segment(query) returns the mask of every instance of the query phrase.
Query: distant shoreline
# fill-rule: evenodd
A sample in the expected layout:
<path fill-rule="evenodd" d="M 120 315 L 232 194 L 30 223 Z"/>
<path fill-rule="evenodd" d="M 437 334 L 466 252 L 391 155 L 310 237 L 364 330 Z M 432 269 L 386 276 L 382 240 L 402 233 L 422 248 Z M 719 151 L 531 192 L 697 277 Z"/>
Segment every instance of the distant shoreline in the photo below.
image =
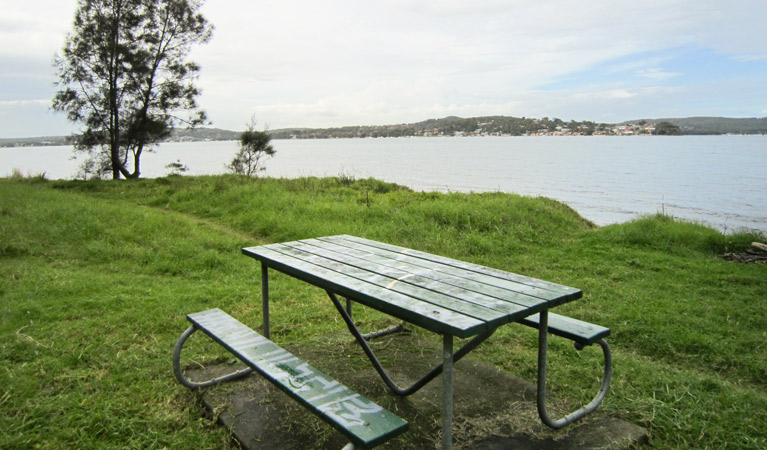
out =
<path fill-rule="evenodd" d="M 379 136 L 375 137 L 369 136 L 355 137 L 304 137 L 300 138 L 284 137 L 273 137 L 274 140 L 335 140 L 358 139 L 401 139 L 424 138 L 485 137 L 506 137 L 510 138 L 529 137 L 555 137 L 590 138 L 613 137 L 664 137 L 645 134 L 625 135 L 538 135 L 532 134 L 530 135 L 458 135 L 448 136 L 444 135 L 434 136 Z M 69 137 L 63 136 L 61 142 L 55 142 L 51 141 L 30 143 L 25 140 L 34 138 L 25 138 L 14 143 L 15 139 L 0 139 L 0 148 L 28 148 L 72 146 L 73 145 L 65 140 Z M 172 143 L 218 142 L 235 141 L 239 139 L 235 138 L 219 139 L 175 139 L 165 140 L 157 144 Z M 766 136 L 767 133 L 729 133 L 725 134 L 685 135 L 673 137 L 708 136 Z"/>
<path fill-rule="evenodd" d="M 417 137 L 486 136 L 616 136 L 657 135 L 656 128 L 660 125 L 672 125 L 673 134 L 690 135 L 767 135 L 767 118 L 745 118 L 699 117 L 671 119 L 642 119 L 615 124 L 599 123 L 588 121 L 565 121 L 556 118 L 550 119 L 521 118 L 504 116 L 488 116 L 471 118 L 451 117 L 428 120 L 416 123 L 374 126 L 352 126 L 329 128 L 287 128 L 268 131 L 274 139 L 329 139 L 352 138 Z M 238 140 L 241 132 L 215 128 L 175 129 L 170 138 L 162 142 L 208 142 Z M 44 136 L 23 138 L 0 138 L 0 148 L 59 146 L 70 145 L 70 136 Z"/>

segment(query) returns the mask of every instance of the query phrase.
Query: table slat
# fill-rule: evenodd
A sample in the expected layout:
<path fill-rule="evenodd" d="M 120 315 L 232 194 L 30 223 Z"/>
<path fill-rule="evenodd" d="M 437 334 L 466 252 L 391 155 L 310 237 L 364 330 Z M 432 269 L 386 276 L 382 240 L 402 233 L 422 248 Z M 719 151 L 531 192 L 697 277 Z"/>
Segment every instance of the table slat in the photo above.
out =
<path fill-rule="evenodd" d="M 242 249 L 244 254 L 259 260 L 269 267 L 432 331 L 462 337 L 469 337 L 581 297 L 582 293 L 577 289 L 504 271 L 392 245 L 347 235 L 339 235 Z"/>
<path fill-rule="evenodd" d="M 301 241 L 293 243 L 284 244 L 352 267 L 364 270 L 361 276 L 371 276 L 370 272 L 385 276 L 389 279 L 383 286 L 397 290 L 403 285 L 411 285 L 415 287 L 447 295 L 462 303 L 467 302 L 497 311 L 507 318 L 511 315 L 526 313 L 532 307 L 539 306 L 546 303 L 540 299 L 528 297 L 523 305 L 508 299 L 516 296 L 514 292 L 504 291 L 506 298 L 492 297 L 479 291 L 460 286 L 457 282 L 450 284 L 432 277 L 429 269 L 418 270 L 408 266 L 401 268 L 367 259 L 360 258 L 340 252 L 346 247 L 335 246 L 338 248 L 315 247 L 312 243 L 322 241 Z M 406 294 L 418 297 L 419 293 L 408 286 Z"/>
<path fill-rule="evenodd" d="M 503 312 L 472 302 L 465 298 L 461 299 L 449 296 L 439 292 L 415 285 L 409 283 L 408 273 L 406 272 L 392 270 L 388 273 L 379 273 L 339 262 L 320 255 L 313 254 L 294 246 L 300 243 L 283 243 L 268 247 L 274 250 L 318 266 L 335 271 L 377 286 L 382 289 L 394 291 L 411 297 L 416 300 L 439 306 L 486 322 L 492 322 L 499 321 L 505 324 L 504 318 L 508 315 Z"/>
<path fill-rule="evenodd" d="M 505 271 L 462 261 L 396 246 L 353 236 L 341 235 L 320 239 L 336 242 L 348 241 L 360 243 L 375 248 L 383 249 L 429 261 L 435 262 L 501 279 L 549 290 L 560 294 L 570 300 L 582 297 L 582 292 L 578 289 Z"/>
<path fill-rule="evenodd" d="M 544 301 L 556 300 L 562 297 L 561 293 L 554 292 L 540 288 L 484 275 L 450 266 L 400 254 L 381 249 L 375 249 L 351 242 L 342 245 L 329 241 L 315 239 L 300 242 L 309 243 L 353 256 L 414 273 L 448 284 L 527 307 L 536 307 Z"/>
<path fill-rule="evenodd" d="M 483 321 L 454 312 L 448 309 L 416 300 L 411 297 L 374 285 L 340 273 L 311 264 L 263 246 L 246 248 L 242 250 L 244 254 L 264 262 L 270 267 L 324 289 L 329 290 L 396 317 L 435 332 L 452 334 L 459 337 L 469 337 L 493 328 Z"/>

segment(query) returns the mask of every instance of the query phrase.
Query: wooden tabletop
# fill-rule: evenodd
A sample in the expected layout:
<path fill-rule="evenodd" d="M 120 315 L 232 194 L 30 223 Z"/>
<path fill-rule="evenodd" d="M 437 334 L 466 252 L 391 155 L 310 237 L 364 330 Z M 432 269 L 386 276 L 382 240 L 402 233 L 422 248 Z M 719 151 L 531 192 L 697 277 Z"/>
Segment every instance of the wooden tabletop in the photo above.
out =
<path fill-rule="evenodd" d="M 245 248 L 243 253 L 260 261 L 269 267 L 421 327 L 439 333 L 446 333 L 459 337 L 469 337 L 581 297 L 583 292 L 577 289 L 508 272 L 414 250 L 347 235 L 334 236 Z"/>

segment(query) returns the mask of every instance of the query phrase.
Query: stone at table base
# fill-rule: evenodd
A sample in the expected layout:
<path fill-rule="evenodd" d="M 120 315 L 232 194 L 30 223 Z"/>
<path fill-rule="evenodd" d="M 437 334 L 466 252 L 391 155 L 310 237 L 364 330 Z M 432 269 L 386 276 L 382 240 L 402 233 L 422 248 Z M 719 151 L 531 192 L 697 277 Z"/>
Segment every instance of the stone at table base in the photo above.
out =
<path fill-rule="evenodd" d="M 628 422 L 608 416 L 601 410 L 561 430 L 552 430 L 541 423 L 537 415 L 534 385 L 474 359 L 469 355 L 455 365 L 454 449 L 486 450 L 567 449 L 608 449 L 617 450 L 641 447 L 649 442 L 646 430 Z M 347 443 L 342 435 L 301 407 L 258 375 L 253 374 L 247 378 L 201 391 L 200 397 L 207 410 L 230 430 L 241 447 L 248 450 L 303 450 L 311 448 L 340 449 Z M 341 334 L 321 338 L 297 348 L 288 348 L 300 357 L 410 422 L 410 432 L 377 448 L 384 449 L 423 449 L 439 447 L 441 428 L 441 383 L 439 378 L 409 397 L 401 398 L 389 393 L 380 379 L 350 336 Z M 413 334 L 404 333 L 373 341 L 372 345 L 396 382 L 405 386 L 440 361 L 440 348 Z M 239 364 L 221 363 L 201 369 L 188 370 L 187 375 L 194 380 L 208 379 L 242 368 Z M 555 400 L 549 405 L 553 415 L 559 406 Z"/>

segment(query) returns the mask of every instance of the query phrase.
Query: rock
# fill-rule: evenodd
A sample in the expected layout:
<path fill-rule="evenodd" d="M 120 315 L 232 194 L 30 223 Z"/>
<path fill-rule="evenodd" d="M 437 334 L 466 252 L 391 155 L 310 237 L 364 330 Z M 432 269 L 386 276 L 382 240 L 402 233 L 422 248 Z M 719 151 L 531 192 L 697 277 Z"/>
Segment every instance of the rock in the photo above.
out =
<path fill-rule="evenodd" d="M 751 249 L 754 253 L 763 254 L 767 255 L 767 244 L 756 242 L 752 242 L 751 247 Z"/>

